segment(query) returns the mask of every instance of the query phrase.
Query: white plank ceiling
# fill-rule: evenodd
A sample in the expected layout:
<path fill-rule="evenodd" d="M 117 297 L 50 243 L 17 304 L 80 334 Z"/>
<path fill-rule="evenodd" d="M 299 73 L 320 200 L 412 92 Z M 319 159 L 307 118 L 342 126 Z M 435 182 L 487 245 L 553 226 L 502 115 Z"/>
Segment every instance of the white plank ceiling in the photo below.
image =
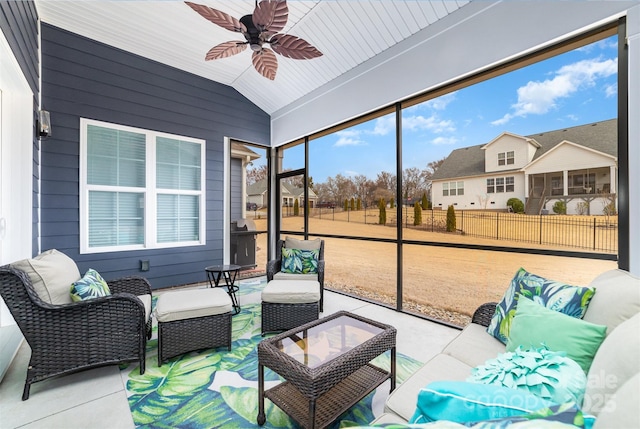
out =
<path fill-rule="evenodd" d="M 220 27 L 206 20 L 181 1 L 113 0 L 74 1 L 60 0 L 35 0 L 41 21 L 86 37 L 233 87 L 265 111 L 271 114 L 374 57 L 460 8 L 469 2 L 460 0 L 288 0 L 289 16 L 287 24 L 281 32 L 303 38 L 321 51 L 323 56 L 309 60 L 296 60 L 278 56 L 278 72 L 274 81 L 267 80 L 253 68 L 250 48 L 232 57 L 205 62 L 205 54 L 215 45 L 230 40 L 243 40 L 243 36 Z M 255 4 L 254 0 L 192 0 L 197 3 L 225 12 L 238 19 L 253 12 Z"/>

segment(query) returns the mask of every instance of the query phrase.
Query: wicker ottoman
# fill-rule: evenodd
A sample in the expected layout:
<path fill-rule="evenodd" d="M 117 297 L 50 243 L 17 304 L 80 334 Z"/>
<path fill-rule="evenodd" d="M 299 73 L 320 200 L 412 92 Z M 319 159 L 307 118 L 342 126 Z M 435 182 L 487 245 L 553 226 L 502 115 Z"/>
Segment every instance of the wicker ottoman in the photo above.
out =
<path fill-rule="evenodd" d="M 155 315 L 158 322 L 158 367 L 171 358 L 191 351 L 224 346 L 231 350 L 231 329 L 232 303 L 228 294 L 221 289 L 214 289 L 208 288 L 167 292 L 162 294 L 158 298 L 155 310 Z"/>
<path fill-rule="evenodd" d="M 261 332 L 263 336 L 267 333 L 283 331 L 291 329 L 319 318 L 320 285 L 318 281 L 308 280 L 272 280 L 267 284 L 262 293 L 261 299 L 262 303 L 262 325 Z"/>

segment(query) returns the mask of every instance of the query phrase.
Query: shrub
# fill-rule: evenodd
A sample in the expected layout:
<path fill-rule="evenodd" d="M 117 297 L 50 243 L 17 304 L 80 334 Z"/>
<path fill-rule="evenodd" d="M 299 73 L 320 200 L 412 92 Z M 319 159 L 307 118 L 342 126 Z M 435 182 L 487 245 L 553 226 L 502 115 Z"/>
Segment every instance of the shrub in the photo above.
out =
<path fill-rule="evenodd" d="M 582 215 L 587 215 L 589 212 L 589 203 L 585 201 L 584 201 L 577 203 L 576 208 L 577 214 Z"/>
<path fill-rule="evenodd" d="M 447 210 L 446 225 L 446 231 L 449 232 L 455 232 L 456 230 L 456 216 L 455 211 L 453 205 L 449 205 Z"/>
<path fill-rule="evenodd" d="M 381 198 L 378 205 L 379 209 L 379 224 L 384 225 L 386 224 L 386 204 L 385 199 Z"/>
<path fill-rule="evenodd" d="M 390 199 L 390 203 L 389 204 L 391 209 L 395 208 L 395 201 L 393 197 Z"/>
<path fill-rule="evenodd" d="M 355 210 L 355 199 L 352 197 L 350 200 L 350 210 L 353 211 Z"/>
<path fill-rule="evenodd" d="M 422 199 L 421 202 L 421 207 L 424 211 L 425 210 L 429 209 L 429 203 L 426 194 L 427 193 L 423 193 Z"/>
<path fill-rule="evenodd" d="M 420 203 L 418 202 L 417 201 L 414 205 L 414 223 L 413 221 L 414 226 L 421 225 L 422 223 L 422 208 Z"/>
<path fill-rule="evenodd" d="M 360 198 L 358 198 L 356 202 L 356 208 L 357 210 L 361 210 L 362 208 L 362 202 Z"/>
<path fill-rule="evenodd" d="M 564 201 L 558 200 L 560 201 L 556 201 L 552 208 L 553 212 L 557 214 L 566 214 L 567 209 L 566 202 Z"/>
<path fill-rule="evenodd" d="M 294 202 L 294 209 L 293 207 L 294 216 L 299 216 L 299 204 L 298 199 L 295 199 Z"/>
<path fill-rule="evenodd" d="M 603 214 L 605 214 L 607 216 L 612 216 L 617 214 L 615 203 L 614 201 L 610 201 L 603 209 Z"/>
<path fill-rule="evenodd" d="M 348 211 L 349 205 L 348 199 L 345 199 L 344 202 L 343 209 L 344 211 Z"/>
<path fill-rule="evenodd" d="M 511 198 L 506 203 L 507 207 L 511 207 L 512 212 L 517 213 L 524 213 L 524 204 L 520 199 L 516 198 Z"/>

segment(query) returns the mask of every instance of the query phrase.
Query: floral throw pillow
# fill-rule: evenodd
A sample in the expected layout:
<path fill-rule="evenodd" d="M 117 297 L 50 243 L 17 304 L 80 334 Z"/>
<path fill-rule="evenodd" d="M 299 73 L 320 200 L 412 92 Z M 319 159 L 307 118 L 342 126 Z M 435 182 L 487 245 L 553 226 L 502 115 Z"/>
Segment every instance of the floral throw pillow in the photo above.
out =
<path fill-rule="evenodd" d="M 107 296 L 111 294 L 107 283 L 97 271 L 93 269 L 89 269 L 81 279 L 72 284 L 70 291 L 72 301 L 77 302 L 84 300 Z"/>
<path fill-rule="evenodd" d="M 555 281 L 527 272 L 524 268 L 519 268 L 501 300 L 498 304 L 487 331 L 491 335 L 506 344 L 509 334 L 512 320 L 515 315 L 518 297 L 522 295 L 547 308 L 580 319 L 584 316 L 590 301 L 595 293 L 595 288 L 569 285 Z"/>
<path fill-rule="evenodd" d="M 282 264 L 281 271 L 285 273 L 296 274 L 318 274 L 318 267 L 319 249 L 311 250 L 291 249 L 284 247 L 282 249 Z"/>

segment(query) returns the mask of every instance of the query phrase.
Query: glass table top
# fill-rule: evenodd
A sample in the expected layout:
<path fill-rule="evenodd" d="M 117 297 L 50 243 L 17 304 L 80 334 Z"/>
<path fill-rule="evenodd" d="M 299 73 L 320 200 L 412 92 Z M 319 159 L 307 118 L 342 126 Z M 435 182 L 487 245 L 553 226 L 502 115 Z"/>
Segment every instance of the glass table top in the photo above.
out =
<path fill-rule="evenodd" d="M 347 315 L 343 315 L 305 330 L 298 331 L 291 335 L 275 342 L 274 345 L 277 349 L 310 368 L 315 368 L 330 361 L 383 332 L 384 328 L 372 325 Z"/>

